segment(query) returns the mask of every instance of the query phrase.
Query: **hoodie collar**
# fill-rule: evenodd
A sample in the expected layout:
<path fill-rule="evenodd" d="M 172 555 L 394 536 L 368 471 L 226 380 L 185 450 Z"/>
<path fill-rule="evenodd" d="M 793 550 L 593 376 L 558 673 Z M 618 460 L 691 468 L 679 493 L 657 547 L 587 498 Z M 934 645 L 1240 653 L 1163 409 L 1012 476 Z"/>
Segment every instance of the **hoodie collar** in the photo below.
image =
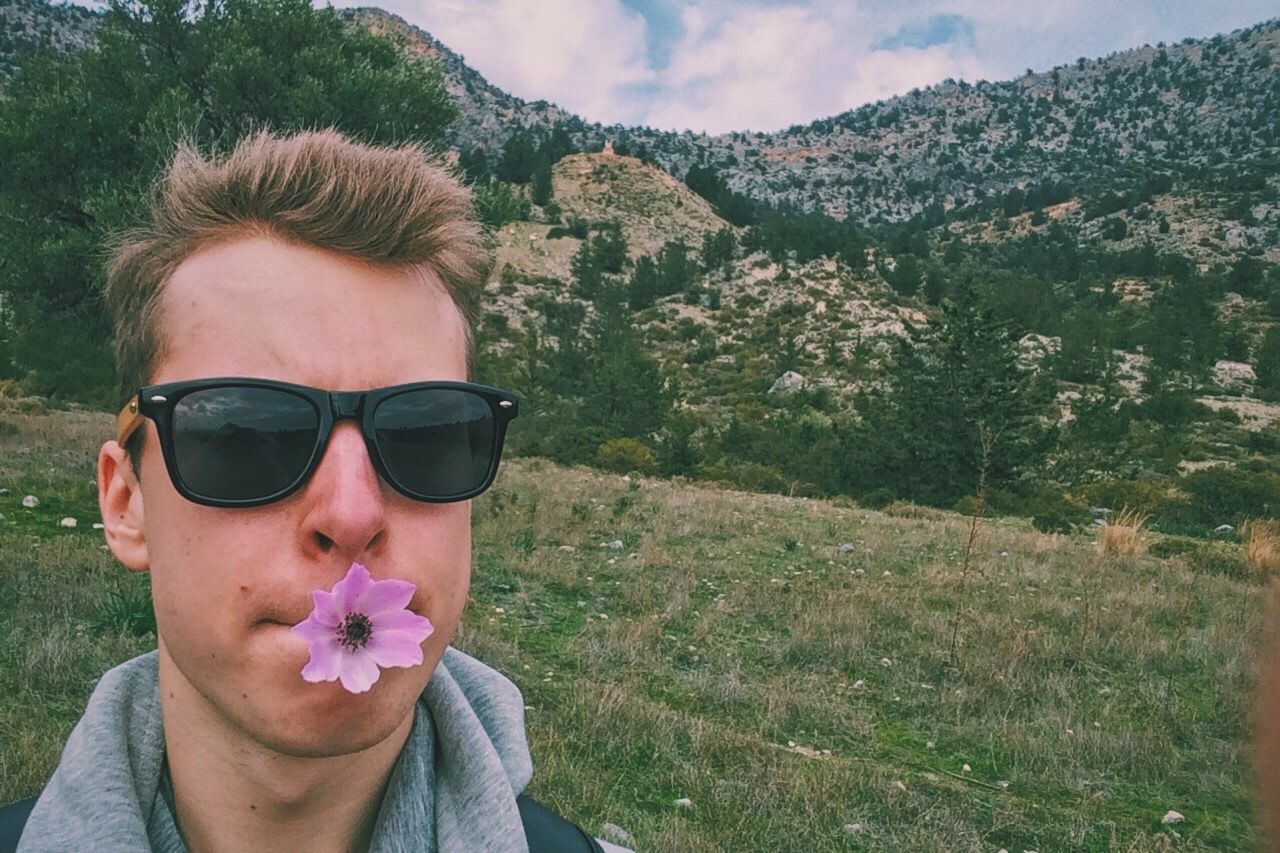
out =
<path fill-rule="evenodd" d="M 378 816 L 370 853 L 401 851 L 528 851 L 515 799 L 531 779 L 532 765 L 525 733 L 523 700 L 517 686 L 494 669 L 449 646 L 415 706 L 412 730 L 395 764 Z M 20 853 L 77 849 L 150 849 L 164 853 L 186 853 L 165 794 L 164 740 L 158 685 L 158 651 L 147 652 L 106 672 L 94 689 L 85 712 L 68 739 L 59 764 L 29 818 L 18 848 Z"/>

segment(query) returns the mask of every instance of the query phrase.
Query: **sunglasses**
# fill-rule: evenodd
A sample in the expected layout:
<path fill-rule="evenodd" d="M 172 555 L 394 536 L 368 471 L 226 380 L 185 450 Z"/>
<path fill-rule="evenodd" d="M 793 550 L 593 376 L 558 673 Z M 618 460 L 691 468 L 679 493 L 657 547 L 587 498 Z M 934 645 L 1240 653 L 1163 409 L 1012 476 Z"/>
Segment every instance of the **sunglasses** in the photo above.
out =
<path fill-rule="evenodd" d="M 442 503 L 466 500 L 486 490 L 496 476 L 507 426 L 517 414 L 517 398 L 509 391 L 462 381 L 424 381 L 362 391 L 331 391 L 269 379 L 217 377 L 144 386 L 117 416 L 118 442 L 122 447 L 148 417 L 156 423 L 163 458 L 176 491 L 197 504 L 219 507 L 253 507 L 281 500 L 305 484 L 319 463 L 336 421 L 347 418 L 359 421 L 371 460 L 379 474 L 401 494 L 419 501 Z"/>

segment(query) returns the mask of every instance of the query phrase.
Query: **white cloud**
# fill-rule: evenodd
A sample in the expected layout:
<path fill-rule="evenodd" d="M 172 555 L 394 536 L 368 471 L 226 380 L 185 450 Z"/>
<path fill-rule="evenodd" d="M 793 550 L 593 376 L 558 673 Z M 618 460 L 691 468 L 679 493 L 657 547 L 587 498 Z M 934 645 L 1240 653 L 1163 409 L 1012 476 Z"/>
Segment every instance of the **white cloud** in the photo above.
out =
<path fill-rule="evenodd" d="M 774 130 L 832 115 L 948 78 L 997 81 L 1015 77 L 1028 67 L 1039 70 L 1140 45 L 1228 31 L 1275 15 L 1274 0 L 1237 0 L 1228 13 L 1218 5 L 1178 0 L 1049 0 L 1029 5 L 1023 0 L 801 0 L 787 4 L 774 0 L 680 0 L 681 33 L 669 47 L 669 61 L 658 71 L 649 67 L 645 21 L 618 0 L 385 0 L 378 4 L 432 33 L 496 85 L 524 99 L 547 99 L 591 121 L 722 132 L 730 130 Z M 916 27 L 934 17 L 952 15 L 962 17 L 964 38 L 927 47 L 873 48 L 905 26 Z"/>
<path fill-rule="evenodd" d="M 650 83 L 654 76 L 647 63 L 644 19 L 624 8 L 618 0 L 449 0 L 388 0 L 380 6 L 421 27 L 457 53 L 495 85 L 526 100 L 545 99 L 594 121 L 634 123 L 640 117 L 632 96 L 624 95 L 628 88 Z"/>
<path fill-rule="evenodd" d="M 715 17 L 696 7 L 686 8 L 683 18 L 685 34 L 673 51 L 671 62 L 660 76 L 663 93 L 650 104 L 644 123 L 664 129 L 673 127 L 716 132 L 731 130 L 773 130 L 842 112 L 858 105 L 932 84 L 950 76 L 972 80 L 991 75 L 994 69 L 968 53 L 966 46 L 943 44 L 924 49 L 872 50 L 871 43 L 896 29 L 897 22 L 882 14 L 872 15 L 834 9 L 787 7 L 732 8 Z"/>

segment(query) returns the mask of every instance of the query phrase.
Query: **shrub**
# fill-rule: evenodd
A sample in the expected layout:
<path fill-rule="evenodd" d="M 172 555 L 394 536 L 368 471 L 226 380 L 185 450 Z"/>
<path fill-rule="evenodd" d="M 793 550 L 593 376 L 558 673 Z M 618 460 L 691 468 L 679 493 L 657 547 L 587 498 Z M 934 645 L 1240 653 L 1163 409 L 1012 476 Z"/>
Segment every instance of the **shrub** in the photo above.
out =
<path fill-rule="evenodd" d="M 1242 528 L 1241 535 L 1245 543 L 1245 557 L 1247 565 L 1254 576 L 1264 580 L 1274 574 L 1280 573 L 1280 522 L 1274 520 L 1248 521 Z"/>
<path fill-rule="evenodd" d="M 1214 466 L 1189 473 L 1182 478 L 1182 485 L 1189 496 L 1189 505 L 1192 520 L 1211 526 L 1228 523 L 1238 527 L 1248 517 L 1274 518 L 1280 515 L 1280 475 L 1244 470 L 1230 466 Z"/>
<path fill-rule="evenodd" d="M 655 468 L 655 460 L 651 449 L 641 441 L 631 438 L 615 438 L 602 443 L 596 452 L 598 464 L 605 469 L 618 473 L 626 473 L 634 470 L 645 474 L 652 473 Z"/>
<path fill-rule="evenodd" d="M 1148 545 L 1148 553 L 1159 558 L 1166 559 L 1191 553 L 1201 547 L 1203 543 L 1195 538 L 1184 536 L 1165 536 Z"/>
<path fill-rule="evenodd" d="M 1109 508 L 1118 511 L 1128 509 L 1143 513 L 1153 518 L 1163 518 L 1175 513 L 1185 501 L 1171 489 L 1167 482 L 1140 480 L 1106 480 L 1087 485 L 1081 491 L 1082 497 L 1092 505 Z"/>
<path fill-rule="evenodd" d="M 1107 521 L 1100 529 L 1098 542 L 1101 553 L 1107 556 L 1134 556 L 1144 552 L 1146 544 L 1142 529 L 1147 519 L 1147 515 L 1132 509 L 1126 509 Z"/>
<path fill-rule="evenodd" d="M 1214 574 L 1236 579 L 1246 579 L 1249 575 L 1249 567 L 1245 557 L 1238 547 L 1228 543 L 1218 542 L 1204 542 L 1197 548 L 1185 554 L 1188 564 L 1195 572 L 1206 574 Z"/>
<path fill-rule="evenodd" d="M 157 633 L 156 619 L 152 603 L 149 579 L 131 579 L 118 583 L 98 600 L 97 616 L 89 620 L 89 627 L 101 631 L 117 631 L 140 637 Z"/>

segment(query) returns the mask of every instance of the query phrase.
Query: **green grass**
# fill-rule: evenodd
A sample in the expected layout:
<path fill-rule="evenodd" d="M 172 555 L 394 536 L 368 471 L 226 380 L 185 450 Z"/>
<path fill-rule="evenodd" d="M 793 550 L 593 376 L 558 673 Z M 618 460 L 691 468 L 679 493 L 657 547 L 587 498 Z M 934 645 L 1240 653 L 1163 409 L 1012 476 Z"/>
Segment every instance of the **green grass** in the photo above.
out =
<path fill-rule="evenodd" d="M 606 821 L 628 829 L 638 850 L 1165 850 L 1247 850 L 1258 845 L 1249 799 L 1247 714 L 1253 656 L 1263 631 L 1265 589 L 1227 577 L 1194 572 L 1183 555 L 1103 560 L 1088 538 L 1039 535 L 1020 522 L 984 523 L 963 589 L 960 580 L 968 519 L 898 506 L 894 515 L 835 506 L 828 502 L 621 478 L 535 459 L 507 458 L 493 488 L 474 503 L 472 601 L 454 644 L 509 675 L 524 693 L 535 771 L 529 792 L 597 834 Z M 104 552 L 92 479 L 97 448 L 112 429 L 108 414 L 6 415 L 18 428 L 0 436 L 0 596 L 0 801 L 26 796 L 41 788 L 100 673 L 155 645 L 138 600 L 147 587 Z M 1169 808 L 1187 816 L 1176 828 L 1160 824 Z M 20 507 L 25 493 L 41 498 L 34 511 Z M 66 514 L 80 520 L 75 530 L 57 527 Z M 956 624 L 957 655 L 947 655 Z"/>

